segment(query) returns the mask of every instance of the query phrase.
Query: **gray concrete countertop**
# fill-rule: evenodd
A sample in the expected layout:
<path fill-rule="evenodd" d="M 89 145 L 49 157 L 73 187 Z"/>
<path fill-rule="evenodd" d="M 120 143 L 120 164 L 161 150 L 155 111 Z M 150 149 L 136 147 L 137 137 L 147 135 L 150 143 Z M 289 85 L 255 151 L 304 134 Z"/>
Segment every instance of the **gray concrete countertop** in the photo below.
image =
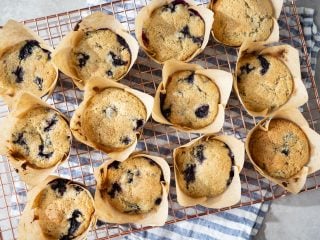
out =
<path fill-rule="evenodd" d="M 257 240 L 272 240 L 285 239 L 296 240 L 320 239 L 320 189 L 306 193 L 300 194 L 296 196 L 293 195 L 287 196 L 273 202 L 260 231 L 255 238 Z M 89 4 L 98 4 L 105 1 L 99 0 L 52 0 L 48 1 L 42 0 L 0 0 L 0 25 L 2 25 L 10 18 L 20 20 L 34 18 L 61 12 L 85 7 Z M 320 0 L 297 0 L 297 5 L 302 6 L 315 8 L 317 12 L 316 17 L 316 21 L 320 30 Z M 316 72 L 316 79 L 319 88 L 320 84 L 320 64 L 318 64 Z M 320 54 L 318 57 L 318 62 L 320 62 Z"/>

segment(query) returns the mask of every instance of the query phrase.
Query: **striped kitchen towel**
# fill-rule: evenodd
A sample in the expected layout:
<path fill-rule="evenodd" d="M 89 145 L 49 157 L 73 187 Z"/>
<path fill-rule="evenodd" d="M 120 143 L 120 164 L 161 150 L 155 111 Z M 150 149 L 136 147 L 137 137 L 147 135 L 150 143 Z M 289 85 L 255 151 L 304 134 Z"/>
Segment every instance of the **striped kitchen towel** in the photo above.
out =
<path fill-rule="evenodd" d="M 135 233 L 128 236 L 122 237 L 129 240 L 146 239 L 158 240 L 163 239 L 185 240 L 188 239 L 199 239 L 203 240 L 210 239 L 221 239 L 226 240 L 251 239 L 258 231 L 269 208 L 270 202 L 265 202 L 223 212 L 173 224 L 159 228 L 155 228 L 147 231 Z M 320 34 L 317 30 L 317 26 L 315 25 L 313 20 L 314 14 L 314 9 L 306 8 L 298 8 L 298 12 L 300 16 L 301 25 L 302 25 L 312 69 L 314 74 L 316 66 L 318 52 L 320 48 Z M 305 80 L 307 89 L 311 87 L 311 82 L 308 78 L 307 72 L 302 71 L 302 78 Z M 280 18 L 279 22 L 280 26 L 284 27 L 288 26 L 285 20 Z M 289 14 L 292 14 L 292 9 L 285 9 L 283 10 Z M 299 34 L 294 29 L 290 29 L 291 34 Z M 284 39 L 289 36 L 280 35 L 282 39 Z M 298 40 L 293 39 L 293 44 Z M 286 18 L 288 22 L 292 18 Z"/>

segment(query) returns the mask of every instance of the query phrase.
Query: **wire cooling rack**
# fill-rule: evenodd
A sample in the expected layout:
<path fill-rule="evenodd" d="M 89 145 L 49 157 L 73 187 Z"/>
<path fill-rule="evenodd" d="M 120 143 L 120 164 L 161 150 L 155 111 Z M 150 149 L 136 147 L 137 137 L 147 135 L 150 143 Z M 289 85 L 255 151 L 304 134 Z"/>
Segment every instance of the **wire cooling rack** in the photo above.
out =
<path fill-rule="evenodd" d="M 36 32 L 51 45 L 55 47 L 66 33 L 72 30 L 79 20 L 95 11 L 102 11 L 113 15 L 134 35 L 134 20 L 138 11 L 150 1 L 143 0 L 119 0 L 105 4 L 25 21 L 23 23 Z M 242 189 L 241 202 L 229 208 L 219 209 L 210 209 L 198 206 L 185 208 L 178 205 L 176 199 L 174 179 L 172 177 L 169 198 L 169 214 L 166 224 L 169 224 L 230 209 L 279 198 L 287 193 L 281 188 L 264 178 L 254 171 L 252 166 L 247 159 L 244 168 L 241 173 Z M 320 100 L 308 57 L 307 49 L 299 19 L 296 6 L 294 1 L 286 1 L 279 19 L 281 42 L 290 44 L 300 50 L 301 69 L 303 80 L 308 90 L 309 102 L 300 108 L 311 127 L 320 132 Z M 27 188 L 17 175 L 4 156 L 0 156 L 0 237 L 6 240 L 17 238 L 17 228 L 20 216 L 26 203 Z M 167 159 L 172 169 L 172 153 L 173 149 L 197 137 L 197 134 L 188 134 L 179 132 L 170 127 L 158 124 L 151 119 L 146 124 L 136 149 L 146 151 L 150 154 L 161 156 Z M 70 158 L 58 168 L 57 172 L 60 176 L 84 183 L 93 194 L 95 190 L 95 181 L 93 175 L 93 168 L 98 166 L 107 159 L 106 155 L 74 140 Z M 121 82 L 133 88 L 155 95 L 155 90 L 161 80 L 161 66 L 149 60 L 145 54 L 140 51 L 138 59 L 130 72 Z M 233 135 L 244 141 L 248 132 L 253 127 L 259 119 L 251 117 L 246 113 L 233 92 L 226 108 L 225 122 L 221 133 Z M 213 41 L 211 37 L 208 45 L 202 54 L 196 57 L 193 62 L 208 68 L 216 68 L 232 72 L 234 71 L 237 54 L 236 49 L 223 46 Z M 82 99 L 84 93 L 77 89 L 69 78 L 61 74 L 53 96 L 47 101 L 68 116 L 70 118 Z M 132 224 L 119 225 L 115 224 L 108 224 L 98 221 L 96 227 L 89 232 L 88 239 L 105 239 L 112 238 L 152 228 L 139 226 Z M 302 191 L 320 188 L 320 171 L 308 177 L 307 182 Z M 7 111 L 4 105 L 0 102 L 0 117 L 6 115 Z M 197 0 L 199 4 L 206 5 L 209 0 Z"/>

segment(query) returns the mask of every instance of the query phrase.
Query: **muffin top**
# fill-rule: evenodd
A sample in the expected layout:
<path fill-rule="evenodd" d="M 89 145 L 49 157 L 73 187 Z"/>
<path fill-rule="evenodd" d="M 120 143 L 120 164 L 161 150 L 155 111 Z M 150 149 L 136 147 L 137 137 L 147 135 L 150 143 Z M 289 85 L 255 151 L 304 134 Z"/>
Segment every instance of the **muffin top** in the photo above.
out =
<path fill-rule="evenodd" d="M 123 213 L 134 214 L 140 214 L 147 213 L 154 209 L 162 203 L 162 188 L 161 181 L 164 181 L 162 170 L 157 163 L 150 159 L 145 157 L 135 156 L 137 157 L 131 157 L 122 162 L 114 161 L 105 169 L 107 172 L 107 176 L 103 183 L 104 189 L 103 194 L 114 208 Z"/>
<path fill-rule="evenodd" d="M 39 97 L 45 95 L 49 90 L 56 78 L 58 74 L 54 66 L 51 62 L 51 53 L 49 50 L 41 48 L 39 42 L 35 40 L 26 40 L 7 49 L 0 58 L 0 88 L 7 90 L 19 91 L 23 90 L 33 94 Z"/>
<path fill-rule="evenodd" d="M 310 152 L 309 142 L 304 132 L 293 122 L 283 119 L 272 119 L 269 124 L 268 131 L 264 131 L 258 128 L 255 130 L 251 136 L 249 144 L 249 151 L 254 162 L 271 176 L 275 178 L 281 178 L 288 179 L 296 174 L 309 162 Z"/>
<path fill-rule="evenodd" d="M 127 148 L 132 145 L 137 137 L 137 133 L 142 128 L 146 121 L 147 117 L 146 109 L 141 100 L 134 95 L 120 88 L 106 88 L 106 89 L 98 93 L 89 100 L 82 116 L 82 127 L 86 137 L 99 146 L 110 151 L 117 150 L 121 150 Z"/>
<path fill-rule="evenodd" d="M 268 109 L 268 113 L 269 113 L 277 109 L 288 101 L 293 91 L 294 84 L 292 74 L 288 68 L 281 60 L 274 56 L 268 55 L 261 55 L 255 56 L 249 55 L 241 58 L 238 63 L 237 74 L 237 83 L 239 94 L 244 104 L 248 110 L 258 112 Z"/>
<path fill-rule="evenodd" d="M 144 22 L 143 28 L 142 39 L 145 47 L 150 55 L 160 62 L 163 62 L 170 59 L 174 59 L 184 61 L 194 54 L 201 46 L 204 40 L 205 28 L 205 24 L 199 13 L 192 9 L 188 9 L 189 5 L 183 1 L 178 0 L 162 6 L 154 10 L 148 20 Z"/>
<path fill-rule="evenodd" d="M 205 197 L 214 197 L 223 193 L 231 182 L 233 175 L 232 167 L 234 159 L 234 156 L 229 147 L 222 141 L 214 139 L 201 139 L 190 146 L 182 148 L 176 149 L 175 160 L 177 175 L 177 181 L 182 191 L 186 194 L 194 198 Z"/>
<path fill-rule="evenodd" d="M 213 81 L 203 75 L 196 74 L 192 71 L 181 71 L 175 73 L 169 77 L 166 87 L 166 94 L 161 94 L 160 97 L 161 110 L 164 117 L 172 124 L 193 129 L 199 129 L 210 125 L 214 120 L 218 112 L 218 106 L 220 99 L 220 95 L 219 90 Z"/>
<path fill-rule="evenodd" d="M 97 30 L 85 32 L 82 38 L 73 49 L 72 55 L 74 64 L 76 68 L 79 78 L 85 81 L 91 77 L 95 76 L 109 78 L 109 79 L 118 80 L 127 73 L 131 62 L 131 53 L 128 45 L 125 39 L 115 33 L 109 29 L 100 29 Z"/>
<path fill-rule="evenodd" d="M 34 168 L 47 168 L 51 167 L 60 161 L 65 159 L 69 152 L 71 145 L 71 132 L 67 122 L 59 113 L 52 109 L 45 107 L 37 107 L 28 111 L 22 118 L 18 119 L 11 131 L 11 137 L 8 144 L 9 151 L 9 155 L 15 159 L 21 161 L 27 161 L 23 163 L 24 169 L 28 165 Z"/>
<path fill-rule="evenodd" d="M 233 46 L 240 46 L 245 40 L 256 41 L 263 41 L 268 39 L 273 29 L 273 7 L 270 0 L 261 1 L 259 0 L 216 0 L 211 6 L 214 13 L 213 33 L 216 39 L 225 44 Z"/>
<path fill-rule="evenodd" d="M 36 214 L 38 217 L 39 224 L 43 233 L 55 239 L 67 240 L 68 239 L 73 239 L 85 232 L 89 226 L 94 213 L 94 204 L 89 192 L 82 186 L 69 180 L 59 178 L 50 182 L 42 191 L 38 196 L 37 203 L 34 203 L 36 210 Z"/>

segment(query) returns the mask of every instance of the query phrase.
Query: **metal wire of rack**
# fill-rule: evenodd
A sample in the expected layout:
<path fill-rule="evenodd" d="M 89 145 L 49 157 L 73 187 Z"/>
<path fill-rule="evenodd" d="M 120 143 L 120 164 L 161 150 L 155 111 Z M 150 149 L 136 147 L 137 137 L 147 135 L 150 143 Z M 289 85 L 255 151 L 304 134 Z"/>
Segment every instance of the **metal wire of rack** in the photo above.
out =
<path fill-rule="evenodd" d="M 66 33 L 72 30 L 78 21 L 92 12 L 102 11 L 113 15 L 134 35 L 134 20 L 138 11 L 150 1 L 148 0 L 116 0 L 108 3 L 40 18 L 23 21 L 25 25 L 32 29 L 51 45 L 55 47 Z M 178 205 L 176 199 L 174 178 L 172 177 L 169 198 L 169 215 L 166 224 L 170 224 L 230 209 L 276 199 L 287 194 L 284 190 L 261 176 L 255 171 L 250 163 L 246 160 L 244 168 L 241 173 L 242 191 L 241 201 L 232 207 L 220 209 L 210 209 L 199 206 L 185 208 Z M 287 1 L 283 7 L 279 21 L 280 29 L 280 42 L 292 45 L 300 51 L 302 78 L 308 90 L 309 101 L 300 109 L 312 128 L 320 133 L 320 100 L 308 55 L 307 49 L 299 19 L 296 6 L 294 1 Z M 17 239 L 17 228 L 20 216 L 26 203 L 27 187 L 19 178 L 4 156 L 0 156 L 0 239 Z M 137 146 L 137 150 L 144 150 L 151 154 L 161 156 L 167 159 L 172 169 L 172 153 L 173 149 L 197 137 L 198 135 L 179 132 L 170 127 L 156 123 L 151 119 L 146 124 Z M 60 176 L 84 183 L 93 194 L 95 187 L 95 181 L 93 175 L 93 168 L 98 166 L 104 161 L 108 159 L 106 155 L 74 140 L 70 158 L 58 168 L 57 172 Z M 161 66 L 150 60 L 141 50 L 137 61 L 128 75 L 121 82 L 131 87 L 153 95 L 161 79 Z M 225 122 L 221 133 L 235 136 L 244 141 L 247 133 L 260 119 L 251 117 L 246 113 L 234 94 L 232 93 L 226 109 Z M 204 51 L 192 61 L 207 68 L 216 68 L 233 72 L 238 53 L 237 49 L 226 47 L 211 40 Z M 67 116 L 70 118 L 82 99 L 84 93 L 77 89 L 69 78 L 61 74 L 55 91 L 48 101 Z M 97 225 L 89 232 L 88 239 L 108 239 L 152 228 L 139 226 L 132 224 L 119 225 L 115 224 L 108 224 L 98 221 Z M 320 170 L 308 177 L 306 184 L 302 191 L 307 191 L 320 188 Z M 0 117 L 6 115 L 7 111 L 4 105 L 0 102 Z M 197 0 L 198 4 L 206 5 L 209 0 Z"/>

